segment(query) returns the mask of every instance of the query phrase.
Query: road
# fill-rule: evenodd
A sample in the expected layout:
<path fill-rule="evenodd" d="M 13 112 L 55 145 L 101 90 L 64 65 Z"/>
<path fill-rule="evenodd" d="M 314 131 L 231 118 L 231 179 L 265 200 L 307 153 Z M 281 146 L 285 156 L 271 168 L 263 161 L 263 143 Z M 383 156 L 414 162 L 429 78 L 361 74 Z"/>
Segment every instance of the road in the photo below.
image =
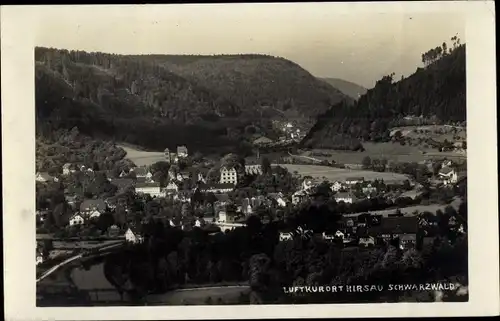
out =
<path fill-rule="evenodd" d="M 81 253 L 80 254 L 73 256 L 58 264 L 52 267 L 40 276 L 36 281 L 37 283 L 44 279 L 60 268 L 74 261 L 82 258 L 87 255 Z M 100 252 L 114 248 L 123 245 L 123 243 L 119 243 L 117 244 L 107 245 L 100 248 L 97 250 Z"/>

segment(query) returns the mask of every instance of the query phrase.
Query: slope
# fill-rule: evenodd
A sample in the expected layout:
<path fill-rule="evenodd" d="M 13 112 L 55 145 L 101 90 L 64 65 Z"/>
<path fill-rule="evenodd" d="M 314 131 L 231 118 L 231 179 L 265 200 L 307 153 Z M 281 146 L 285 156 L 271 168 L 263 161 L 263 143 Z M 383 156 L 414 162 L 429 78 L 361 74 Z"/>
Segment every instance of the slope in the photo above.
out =
<path fill-rule="evenodd" d="M 405 116 L 416 115 L 431 123 L 445 124 L 455 122 L 462 122 L 466 120 L 466 101 L 465 44 L 456 46 L 451 50 L 434 58 L 432 62 L 424 68 L 418 68 L 414 74 L 397 82 L 393 82 L 393 75 L 386 76 L 377 82 L 374 88 L 369 90 L 358 100 L 354 106 L 348 106 L 342 103 L 334 107 L 319 117 L 316 123 L 301 143 L 306 147 L 342 149 L 360 149 L 360 141 L 372 141 L 377 142 L 389 140 L 389 128 L 401 125 Z"/>
<path fill-rule="evenodd" d="M 151 149 L 161 150 L 183 144 L 189 145 L 191 150 L 215 150 L 222 152 L 221 147 L 229 149 L 236 147 L 249 151 L 251 133 L 260 132 L 271 137 L 277 135 L 274 131 L 272 120 L 277 119 L 304 121 L 312 126 L 316 116 L 346 97 L 340 92 L 319 81 L 295 64 L 284 59 L 264 56 L 131 56 L 40 48 L 35 49 L 36 66 L 37 118 L 38 132 L 77 127 L 83 134 L 127 142 Z"/>
<path fill-rule="evenodd" d="M 362 86 L 342 79 L 336 78 L 319 78 L 340 91 L 351 98 L 356 100 L 358 99 L 367 92 L 367 89 Z"/>
<path fill-rule="evenodd" d="M 336 89 L 324 84 L 298 65 L 286 59 L 264 55 L 226 55 L 204 56 L 183 56 L 154 55 L 139 57 L 154 61 L 171 71 L 191 81 L 220 95 L 226 99 L 238 105 L 243 111 L 255 116 L 274 110 L 278 111 L 270 116 L 274 118 L 283 118 L 308 122 L 314 119 L 333 105 L 345 99 L 351 101 L 348 97 Z"/>

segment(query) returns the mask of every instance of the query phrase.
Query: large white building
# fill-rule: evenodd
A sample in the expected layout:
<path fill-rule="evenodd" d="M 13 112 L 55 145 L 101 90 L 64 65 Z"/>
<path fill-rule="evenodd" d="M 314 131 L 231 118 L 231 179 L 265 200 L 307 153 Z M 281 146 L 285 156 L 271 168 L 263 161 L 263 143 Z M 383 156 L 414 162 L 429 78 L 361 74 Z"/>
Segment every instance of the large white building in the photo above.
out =
<path fill-rule="evenodd" d="M 237 177 L 237 172 L 235 168 L 233 166 L 232 168 L 222 167 L 220 171 L 220 183 L 223 184 L 228 183 L 235 184 L 236 186 L 238 178 Z"/>

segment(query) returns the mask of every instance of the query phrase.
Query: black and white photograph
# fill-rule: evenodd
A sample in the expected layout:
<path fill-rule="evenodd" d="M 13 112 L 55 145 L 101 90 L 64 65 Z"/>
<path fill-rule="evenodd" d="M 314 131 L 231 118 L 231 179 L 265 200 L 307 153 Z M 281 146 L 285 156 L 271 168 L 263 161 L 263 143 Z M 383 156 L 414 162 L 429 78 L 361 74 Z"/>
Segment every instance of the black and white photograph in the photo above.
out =
<path fill-rule="evenodd" d="M 470 303 L 474 294 L 479 302 L 483 293 L 471 280 L 481 272 L 470 268 L 473 252 L 488 249 L 492 265 L 498 258 L 497 235 L 488 235 L 498 225 L 494 64 L 482 69 L 493 73 L 472 79 L 470 51 L 481 52 L 471 31 L 473 4 L 436 1 L 418 3 L 332 3 L 186 4 L 128 6 L 48 6 L 35 10 L 31 63 L 23 67 L 31 78 L 28 92 L 16 88 L 18 96 L 31 96 L 31 106 L 5 105 L 2 88 L 2 109 L 29 121 L 5 120 L 4 124 L 25 138 L 10 138 L 9 150 L 9 180 L 23 172 L 22 186 L 5 195 L 10 183 L 4 179 L 4 214 L 8 201 L 18 221 L 4 221 L 4 231 L 24 224 L 15 239 L 25 243 L 22 264 L 31 268 L 22 277 L 33 290 L 34 309 L 130 307 L 267 306 L 292 308 L 300 306 L 361 304 L 418 303 L 417 310 L 427 303 Z M 484 19 L 494 28 L 494 5 L 485 1 Z M 4 10 L 2 6 L 2 70 L 5 52 L 15 52 L 4 40 Z M 8 252 L 13 256 L 16 247 L 14 239 Z M 498 300 L 498 287 L 488 292 Z M 478 154 L 492 147 L 489 154 Z M 24 195 L 13 194 L 23 188 Z"/>

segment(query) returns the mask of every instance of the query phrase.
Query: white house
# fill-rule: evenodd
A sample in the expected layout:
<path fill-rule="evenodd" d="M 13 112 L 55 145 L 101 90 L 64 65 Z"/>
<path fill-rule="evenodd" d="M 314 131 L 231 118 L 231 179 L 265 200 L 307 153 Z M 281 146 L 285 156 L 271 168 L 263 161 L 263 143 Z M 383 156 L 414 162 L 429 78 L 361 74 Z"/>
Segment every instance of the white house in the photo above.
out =
<path fill-rule="evenodd" d="M 302 184 L 302 189 L 306 191 L 311 189 L 314 185 L 314 183 L 312 179 L 304 179 L 304 180 Z"/>
<path fill-rule="evenodd" d="M 144 239 L 140 232 L 135 227 L 132 227 L 128 228 L 125 234 L 125 237 L 126 241 L 133 243 L 142 243 Z"/>
<path fill-rule="evenodd" d="M 177 193 L 179 189 L 179 188 L 178 184 L 174 181 L 170 181 L 166 187 L 166 191 L 169 193 Z"/>
<path fill-rule="evenodd" d="M 80 205 L 80 213 L 84 216 L 88 216 L 92 214 L 93 212 L 98 211 L 102 214 L 106 211 L 107 207 L 106 203 L 104 200 L 100 199 L 88 199 L 83 201 Z"/>
<path fill-rule="evenodd" d="M 43 263 L 44 260 L 43 257 L 42 253 L 38 250 L 36 252 L 36 265 L 38 265 L 42 263 Z"/>
<path fill-rule="evenodd" d="M 455 184 L 458 180 L 458 175 L 456 171 L 452 168 L 448 167 L 444 167 L 439 171 L 438 175 L 445 185 L 450 184 Z"/>
<path fill-rule="evenodd" d="M 371 245 L 375 245 L 375 241 L 373 237 L 371 236 L 367 236 L 369 237 L 363 237 L 359 238 L 359 245 L 361 245 L 366 247 Z"/>
<path fill-rule="evenodd" d="M 277 202 L 278 206 L 282 207 L 286 207 L 286 205 L 287 205 L 282 193 L 270 193 L 268 195 L 270 199 L 274 199 Z"/>
<path fill-rule="evenodd" d="M 336 202 L 338 202 L 342 201 L 346 203 L 352 203 L 355 201 L 355 197 L 349 193 L 338 193 L 334 195 Z"/>
<path fill-rule="evenodd" d="M 377 189 L 370 184 L 369 183 L 366 187 L 362 187 L 362 192 L 365 194 L 370 194 L 377 191 Z"/>
<path fill-rule="evenodd" d="M 237 185 L 237 172 L 235 168 L 233 166 L 232 168 L 222 167 L 220 170 L 220 183 L 223 184 L 224 184 L 228 183 Z"/>
<path fill-rule="evenodd" d="M 74 213 L 69 220 L 69 224 L 70 226 L 79 225 L 83 225 L 85 220 L 83 216 L 79 213 Z"/>
<path fill-rule="evenodd" d="M 279 239 L 280 243 L 282 241 L 286 241 L 292 239 L 292 233 L 288 232 L 280 232 Z"/>
<path fill-rule="evenodd" d="M 331 185 L 331 189 L 333 192 L 337 192 L 342 189 L 342 183 L 338 181 L 336 181 Z"/>
<path fill-rule="evenodd" d="M 138 194 L 148 194 L 153 197 L 165 197 L 165 194 L 162 190 L 161 192 L 160 183 L 154 182 L 156 183 L 151 183 L 145 182 L 147 183 L 140 183 L 136 184 L 135 188 L 135 192 Z"/>
<path fill-rule="evenodd" d="M 46 172 L 37 172 L 36 175 L 35 180 L 39 182 L 44 182 L 53 181 L 57 182 L 59 180 L 55 177 L 52 177 L 51 175 Z"/>
<path fill-rule="evenodd" d="M 97 218 L 102 214 L 99 210 L 95 210 L 91 212 L 88 217 L 90 219 Z"/>
<path fill-rule="evenodd" d="M 337 238 L 339 238 L 344 239 L 344 235 L 345 237 L 344 233 L 338 230 L 337 230 L 334 236 Z"/>
<path fill-rule="evenodd" d="M 292 204 L 295 205 L 299 204 L 306 196 L 306 195 L 307 194 L 302 191 L 296 191 L 292 196 Z"/>

